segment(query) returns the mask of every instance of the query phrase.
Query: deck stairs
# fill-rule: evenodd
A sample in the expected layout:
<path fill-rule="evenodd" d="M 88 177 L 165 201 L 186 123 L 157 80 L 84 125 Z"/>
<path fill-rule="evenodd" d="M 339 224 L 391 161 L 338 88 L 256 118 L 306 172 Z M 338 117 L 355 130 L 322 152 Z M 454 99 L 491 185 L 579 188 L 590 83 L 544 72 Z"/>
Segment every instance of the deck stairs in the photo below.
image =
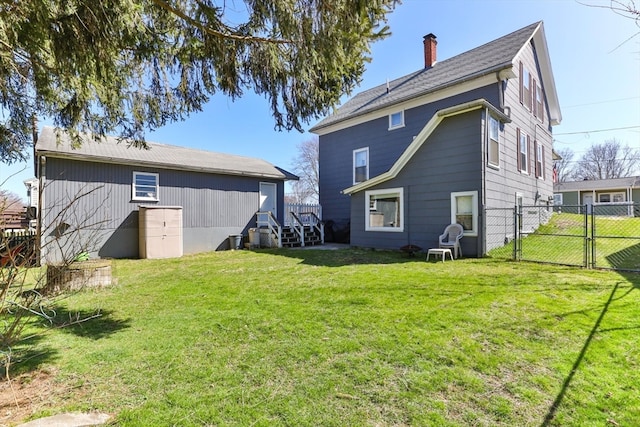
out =
<path fill-rule="evenodd" d="M 302 247 L 320 245 L 324 244 L 324 225 L 320 219 L 313 213 L 300 213 L 288 212 L 290 225 L 282 226 L 270 212 L 257 212 L 257 223 L 258 227 L 262 233 L 268 233 L 268 247 Z M 265 244 L 261 241 L 261 247 Z M 261 234 L 262 241 L 264 237 Z"/>

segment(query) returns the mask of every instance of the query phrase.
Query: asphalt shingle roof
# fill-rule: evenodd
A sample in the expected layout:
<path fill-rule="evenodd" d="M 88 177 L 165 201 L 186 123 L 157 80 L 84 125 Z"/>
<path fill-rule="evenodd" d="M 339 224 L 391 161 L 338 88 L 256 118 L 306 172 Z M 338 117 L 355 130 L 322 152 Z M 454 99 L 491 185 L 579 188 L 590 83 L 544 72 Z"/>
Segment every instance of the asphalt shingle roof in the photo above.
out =
<path fill-rule="evenodd" d="M 60 140 L 57 139 L 55 128 L 51 127 L 44 127 L 37 141 L 36 150 L 38 154 L 73 158 L 92 161 L 125 164 L 145 165 L 177 170 L 186 170 L 219 174 L 249 176 L 279 179 L 298 179 L 295 176 L 261 159 L 194 149 L 151 142 L 147 142 L 149 149 L 145 150 L 129 146 L 125 140 L 119 143 L 116 137 L 107 137 L 97 142 L 88 136 L 80 148 L 72 148 L 67 132 L 60 131 Z"/>
<path fill-rule="evenodd" d="M 588 180 L 564 182 L 554 184 L 554 192 L 573 191 L 607 190 L 613 189 L 634 188 L 640 188 L 640 176 L 634 176 L 632 177 L 614 178 L 610 179 L 596 180 Z"/>
<path fill-rule="evenodd" d="M 523 46 L 530 40 L 541 22 L 537 22 L 532 24 L 500 38 L 441 62 L 437 62 L 430 68 L 420 70 L 389 82 L 389 93 L 387 93 L 387 84 L 382 84 L 371 89 L 359 93 L 349 100 L 332 115 L 324 119 L 314 126 L 311 131 L 317 130 L 348 119 L 358 116 L 439 90 L 465 81 L 474 78 L 493 73 L 512 66 L 515 57 Z"/>

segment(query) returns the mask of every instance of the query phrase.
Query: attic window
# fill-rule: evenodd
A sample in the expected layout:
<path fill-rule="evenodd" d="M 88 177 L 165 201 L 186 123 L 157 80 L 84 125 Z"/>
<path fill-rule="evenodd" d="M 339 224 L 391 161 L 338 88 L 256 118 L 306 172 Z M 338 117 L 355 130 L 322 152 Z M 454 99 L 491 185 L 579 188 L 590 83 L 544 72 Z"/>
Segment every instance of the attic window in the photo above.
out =
<path fill-rule="evenodd" d="M 529 111 L 533 111 L 532 108 L 532 78 L 530 73 L 528 69 L 520 62 L 520 101 Z"/>
<path fill-rule="evenodd" d="M 389 115 L 389 130 L 391 130 L 399 128 L 404 127 L 405 123 L 404 122 L 404 111 L 400 111 L 400 112 L 393 113 Z"/>
<path fill-rule="evenodd" d="M 535 82 L 535 87 L 534 85 L 535 93 L 535 113 L 536 117 L 542 121 L 544 121 L 544 111 L 543 94 L 542 89 L 539 82 Z"/>
<path fill-rule="evenodd" d="M 149 201 L 158 201 L 159 174 L 155 173 L 135 172 L 133 172 L 132 193 L 132 200 Z"/>

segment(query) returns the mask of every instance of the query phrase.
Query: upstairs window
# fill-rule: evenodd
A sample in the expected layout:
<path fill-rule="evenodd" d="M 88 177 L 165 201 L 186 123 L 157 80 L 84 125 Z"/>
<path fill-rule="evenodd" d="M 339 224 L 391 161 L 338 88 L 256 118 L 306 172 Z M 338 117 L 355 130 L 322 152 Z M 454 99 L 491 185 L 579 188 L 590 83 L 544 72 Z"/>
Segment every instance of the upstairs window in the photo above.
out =
<path fill-rule="evenodd" d="M 491 166 L 499 167 L 499 153 L 500 149 L 499 140 L 499 121 L 493 117 L 490 116 L 489 121 L 489 132 L 488 155 L 488 161 Z"/>
<path fill-rule="evenodd" d="M 543 94 L 542 89 L 539 83 L 535 81 L 535 87 L 534 85 L 535 93 L 535 98 L 534 102 L 535 108 L 535 115 L 540 121 L 544 122 L 544 109 Z"/>
<path fill-rule="evenodd" d="M 539 178 L 544 179 L 544 146 L 536 141 L 534 141 L 535 153 L 535 175 Z"/>
<path fill-rule="evenodd" d="M 158 201 L 159 180 L 159 176 L 157 173 L 133 172 L 132 193 L 132 200 L 149 201 Z"/>
<path fill-rule="evenodd" d="M 529 136 L 518 128 L 517 131 L 517 160 L 518 170 L 525 173 L 529 173 L 529 155 L 530 141 Z"/>
<path fill-rule="evenodd" d="M 520 71 L 519 75 L 520 79 L 520 102 L 530 111 L 532 111 L 532 78 L 530 73 L 526 67 L 520 61 Z"/>
<path fill-rule="evenodd" d="M 398 128 L 404 127 L 404 111 L 400 111 L 389 115 L 389 130 L 392 130 Z"/>
<path fill-rule="evenodd" d="M 361 148 L 353 151 L 353 183 L 354 185 L 369 179 L 369 173 L 368 162 L 369 152 L 368 148 Z"/>

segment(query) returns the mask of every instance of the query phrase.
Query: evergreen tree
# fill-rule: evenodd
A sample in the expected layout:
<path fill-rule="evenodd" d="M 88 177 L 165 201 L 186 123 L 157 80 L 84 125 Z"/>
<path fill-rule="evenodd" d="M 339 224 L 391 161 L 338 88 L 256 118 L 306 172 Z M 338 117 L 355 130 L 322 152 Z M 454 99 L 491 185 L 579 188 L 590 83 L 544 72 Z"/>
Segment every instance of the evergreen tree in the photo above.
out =
<path fill-rule="evenodd" d="M 91 132 L 97 137 L 109 133 L 132 139 L 135 145 L 144 146 L 144 131 L 181 119 L 202 108 L 212 95 L 220 94 L 236 99 L 249 89 L 268 98 L 276 129 L 302 129 L 302 124 L 325 113 L 359 82 L 368 58 L 370 43 L 389 35 L 384 19 L 398 0 L 248 0 L 233 2 L 218 0 L 22 0 L 1 2 L 0 8 L 0 161 L 9 162 L 23 160 L 32 140 L 35 117 L 48 117 L 58 126 L 69 130 L 76 143 L 80 143 L 79 132 Z"/>

